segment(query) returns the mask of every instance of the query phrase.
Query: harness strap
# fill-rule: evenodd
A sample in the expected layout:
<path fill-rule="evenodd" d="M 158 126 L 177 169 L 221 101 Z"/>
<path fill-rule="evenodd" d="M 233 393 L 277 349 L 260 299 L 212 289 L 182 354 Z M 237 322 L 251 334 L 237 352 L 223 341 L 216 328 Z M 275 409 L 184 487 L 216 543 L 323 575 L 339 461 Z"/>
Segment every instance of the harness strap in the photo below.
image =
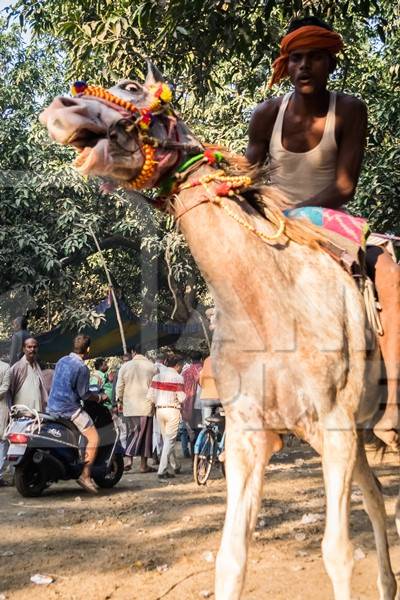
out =
<path fill-rule="evenodd" d="M 206 203 L 211 203 L 210 199 L 206 196 L 202 196 L 198 197 L 193 196 L 188 202 L 184 204 L 180 201 L 180 205 L 178 207 L 178 203 L 179 199 L 178 196 L 175 196 L 175 201 L 173 204 L 174 216 L 176 221 L 177 221 L 188 212 L 194 208 L 195 208 L 201 204 Z"/>
<path fill-rule="evenodd" d="M 374 285 L 370 278 L 366 277 L 364 281 L 364 287 L 362 292 L 365 304 L 367 319 L 370 326 L 373 331 L 375 331 L 378 336 L 382 336 L 384 332 L 379 312 L 381 309 L 380 305 L 377 302 L 375 296 L 375 290 Z"/>

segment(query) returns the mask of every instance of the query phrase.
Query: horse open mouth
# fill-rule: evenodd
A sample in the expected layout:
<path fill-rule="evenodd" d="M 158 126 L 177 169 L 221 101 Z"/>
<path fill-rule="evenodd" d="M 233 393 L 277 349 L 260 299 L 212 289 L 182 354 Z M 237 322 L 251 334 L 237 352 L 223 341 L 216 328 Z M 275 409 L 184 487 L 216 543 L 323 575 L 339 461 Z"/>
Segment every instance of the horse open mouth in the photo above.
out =
<path fill-rule="evenodd" d="M 78 155 L 72 165 L 83 175 L 98 175 L 105 171 L 107 171 L 110 165 L 109 144 L 107 139 L 98 137 L 95 141 L 94 137 L 90 140 L 91 146 L 87 140 L 84 147 L 76 147 L 78 151 Z"/>
<path fill-rule="evenodd" d="M 78 155 L 73 162 L 73 166 L 81 172 L 86 171 L 90 167 L 92 162 L 91 158 L 93 147 L 88 146 L 81 150 L 80 150 Z"/>
<path fill-rule="evenodd" d="M 93 148 L 97 143 L 100 139 L 104 138 L 104 132 L 96 131 L 91 130 L 86 128 L 83 128 L 76 131 L 68 140 L 67 144 L 72 146 L 80 152 L 88 147 Z"/>
<path fill-rule="evenodd" d="M 133 170 L 131 153 L 119 152 L 115 153 L 115 149 L 110 141 L 108 137 L 92 135 L 84 138 L 80 136 L 75 138 L 74 142 L 70 144 L 79 152 L 73 163 L 74 169 L 75 167 L 82 176 L 113 176 L 117 179 L 123 180 L 127 180 L 131 179 Z"/>
<path fill-rule="evenodd" d="M 89 175 L 100 162 L 103 168 L 108 161 L 108 141 L 104 136 L 104 131 L 95 131 L 85 128 L 80 128 L 69 137 L 67 144 L 76 149 L 78 155 L 72 164 L 82 175 Z"/>

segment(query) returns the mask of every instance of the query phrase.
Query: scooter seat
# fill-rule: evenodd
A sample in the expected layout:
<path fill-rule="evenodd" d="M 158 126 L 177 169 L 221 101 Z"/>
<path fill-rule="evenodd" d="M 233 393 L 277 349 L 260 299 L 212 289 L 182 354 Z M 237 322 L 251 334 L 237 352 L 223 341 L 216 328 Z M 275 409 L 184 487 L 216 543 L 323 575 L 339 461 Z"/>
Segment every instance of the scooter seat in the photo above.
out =
<path fill-rule="evenodd" d="M 57 423 L 62 425 L 73 432 L 75 435 L 80 433 L 79 432 L 79 431 L 72 421 L 69 419 L 67 419 L 57 415 L 51 415 L 47 413 L 43 413 L 40 415 L 43 420 L 44 421 Z"/>

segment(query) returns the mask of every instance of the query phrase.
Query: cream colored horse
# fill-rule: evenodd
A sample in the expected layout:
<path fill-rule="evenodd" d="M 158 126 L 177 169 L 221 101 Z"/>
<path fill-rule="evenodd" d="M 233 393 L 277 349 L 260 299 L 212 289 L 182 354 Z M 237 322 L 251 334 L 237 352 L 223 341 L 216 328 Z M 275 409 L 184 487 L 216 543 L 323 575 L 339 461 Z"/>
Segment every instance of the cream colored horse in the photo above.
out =
<path fill-rule="evenodd" d="M 394 600 L 396 585 L 389 559 L 383 499 L 366 460 L 361 429 L 376 410 L 380 363 L 377 349 L 368 350 L 366 317 L 361 296 L 353 280 L 326 254 L 318 249 L 308 229 L 277 217 L 280 200 L 264 187 L 260 192 L 263 205 L 270 209 L 271 220 L 261 218 L 259 212 L 240 195 L 224 198 L 223 206 L 215 201 L 219 187 L 213 166 L 201 161 L 185 174 L 185 183 L 170 204 L 193 255 L 214 297 L 217 311 L 212 357 L 218 388 L 226 413 L 226 432 L 227 512 L 216 567 L 215 595 L 217 600 L 239 600 L 243 590 L 249 542 L 255 525 L 263 487 L 265 467 L 274 451 L 281 447 L 279 432 L 294 431 L 321 454 L 327 502 L 325 532 L 322 545 L 324 562 L 333 586 L 334 600 L 350 600 L 353 553 L 349 537 L 349 518 L 351 485 L 353 478 L 362 489 L 367 510 L 374 528 L 379 566 L 378 584 L 380 600 Z M 127 187 L 152 187 L 175 171 L 178 164 L 201 148 L 182 121 L 171 112 L 166 91 L 154 69 L 150 69 L 145 85 L 125 80 L 105 93 L 86 89 L 76 98 L 58 97 L 40 117 L 57 142 L 74 145 L 80 151 L 77 167 L 85 175 L 104 175 Z M 152 112 L 150 129 L 144 131 L 142 118 L 148 108 Z M 284 223 L 286 235 L 275 236 L 277 227 Z"/>

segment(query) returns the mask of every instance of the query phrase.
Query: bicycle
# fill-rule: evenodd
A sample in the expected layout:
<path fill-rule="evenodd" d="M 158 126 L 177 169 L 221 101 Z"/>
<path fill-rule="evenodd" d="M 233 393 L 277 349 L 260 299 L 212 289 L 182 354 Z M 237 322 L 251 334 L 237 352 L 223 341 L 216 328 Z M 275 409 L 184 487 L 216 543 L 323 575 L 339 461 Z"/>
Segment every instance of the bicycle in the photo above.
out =
<path fill-rule="evenodd" d="M 214 415 L 205 419 L 207 424 L 203 427 L 198 436 L 194 448 L 194 452 L 193 473 L 195 482 L 199 485 L 205 485 L 209 478 L 213 464 L 217 461 L 220 463 L 223 476 L 225 477 L 225 469 L 224 462 L 218 460 L 225 447 L 225 431 L 221 433 L 220 424 L 224 421 L 224 417 L 220 415 Z"/>

